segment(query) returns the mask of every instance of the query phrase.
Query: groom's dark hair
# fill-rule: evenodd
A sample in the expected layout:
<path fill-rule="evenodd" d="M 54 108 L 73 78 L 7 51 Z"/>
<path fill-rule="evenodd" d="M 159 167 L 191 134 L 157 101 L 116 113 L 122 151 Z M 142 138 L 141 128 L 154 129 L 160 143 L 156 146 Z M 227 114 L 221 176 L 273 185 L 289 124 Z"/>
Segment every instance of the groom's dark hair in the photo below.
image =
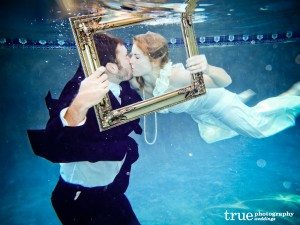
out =
<path fill-rule="evenodd" d="M 118 44 L 123 45 L 124 45 L 124 42 L 119 38 L 107 33 L 98 33 L 94 34 L 94 40 L 97 52 L 100 62 L 101 66 L 106 66 L 106 64 L 110 62 L 113 63 L 117 63 L 116 58 L 116 49 L 118 45 Z"/>

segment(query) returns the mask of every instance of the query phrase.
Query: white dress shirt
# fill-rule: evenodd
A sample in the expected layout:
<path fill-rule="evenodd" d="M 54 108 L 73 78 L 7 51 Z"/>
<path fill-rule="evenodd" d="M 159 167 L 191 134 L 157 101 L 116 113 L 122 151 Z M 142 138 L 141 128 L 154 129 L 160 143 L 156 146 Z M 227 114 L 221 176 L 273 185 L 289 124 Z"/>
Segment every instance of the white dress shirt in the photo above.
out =
<path fill-rule="evenodd" d="M 93 163 L 86 161 L 66 163 L 60 163 L 60 173 L 62 177 L 66 182 L 74 184 L 78 184 L 87 187 L 105 186 L 113 182 L 114 179 L 119 172 L 125 160 L 126 154 L 122 161 L 100 161 Z M 109 82 L 109 88 L 120 103 L 120 97 L 119 99 L 120 91 L 120 86 L 116 84 Z M 60 113 L 60 117 L 62 122 L 64 126 L 68 126 L 67 121 L 63 118 L 68 108 L 64 108 Z M 80 126 L 84 124 L 86 120 L 86 119 L 77 125 Z"/>

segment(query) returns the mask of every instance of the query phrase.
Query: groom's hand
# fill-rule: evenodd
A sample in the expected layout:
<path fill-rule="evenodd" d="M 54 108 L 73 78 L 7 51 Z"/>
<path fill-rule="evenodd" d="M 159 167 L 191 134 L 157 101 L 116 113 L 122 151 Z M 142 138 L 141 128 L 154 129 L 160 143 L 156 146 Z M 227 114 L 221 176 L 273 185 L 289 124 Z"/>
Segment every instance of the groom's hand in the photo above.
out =
<path fill-rule="evenodd" d="M 108 92 L 109 90 L 108 86 L 109 82 L 105 73 L 105 67 L 99 67 L 96 71 L 86 78 L 81 82 L 80 87 L 78 93 L 69 107 L 64 117 L 67 121 L 69 126 L 75 126 L 83 121 L 89 108 L 99 103 Z"/>

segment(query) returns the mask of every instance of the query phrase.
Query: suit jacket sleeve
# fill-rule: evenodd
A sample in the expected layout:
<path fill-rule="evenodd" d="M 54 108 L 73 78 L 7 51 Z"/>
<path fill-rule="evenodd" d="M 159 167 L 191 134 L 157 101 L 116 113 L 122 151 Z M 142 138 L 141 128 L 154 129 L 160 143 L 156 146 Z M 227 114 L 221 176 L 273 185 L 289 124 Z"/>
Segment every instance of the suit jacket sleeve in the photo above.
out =
<path fill-rule="evenodd" d="M 103 161 L 120 161 L 124 158 L 126 151 L 137 150 L 137 143 L 133 139 L 129 137 L 124 140 L 118 140 L 106 141 L 100 140 L 91 142 L 82 140 L 78 141 L 65 141 L 63 132 L 59 135 L 54 137 L 50 137 L 47 130 L 27 130 L 28 134 L 31 145 L 33 150 L 35 154 L 55 163 L 69 162 L 88 161 L 92 162 Z"/>

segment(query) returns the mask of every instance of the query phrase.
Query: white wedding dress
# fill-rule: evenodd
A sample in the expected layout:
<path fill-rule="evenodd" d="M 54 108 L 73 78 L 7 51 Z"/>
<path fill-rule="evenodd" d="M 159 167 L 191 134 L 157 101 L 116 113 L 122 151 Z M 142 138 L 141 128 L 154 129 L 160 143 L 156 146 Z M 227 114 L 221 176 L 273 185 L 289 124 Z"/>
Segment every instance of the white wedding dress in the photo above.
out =
<path fill-rule="evenodd" d="M 256 138 L 264 138 L 275 134 L 287 128 L 295 125 L 295 119 L 298 115 L 300 111 L 300 97 L 291 95 L 274 97 L 263 100 L 253 107 L 249 107 L 242 102 L 238 95 L 223 88 L 209 88 L 204 95 L 161 111 L 164 113 L 168 112 L 177 113 L 188 113 L 198 125 L 201 137 L 208 143 L 212 143 L 218 141 L 230 138 L 240 134 Z M 156 85 L 153 91 L 153 95 L 156 96 L 171 91 L 169 83 L 169 77 L 174 66 L 183 67 L 182 63 L 174 65 L 169 61 L 160 72 L 160 76 L 156 81 Z"/>

